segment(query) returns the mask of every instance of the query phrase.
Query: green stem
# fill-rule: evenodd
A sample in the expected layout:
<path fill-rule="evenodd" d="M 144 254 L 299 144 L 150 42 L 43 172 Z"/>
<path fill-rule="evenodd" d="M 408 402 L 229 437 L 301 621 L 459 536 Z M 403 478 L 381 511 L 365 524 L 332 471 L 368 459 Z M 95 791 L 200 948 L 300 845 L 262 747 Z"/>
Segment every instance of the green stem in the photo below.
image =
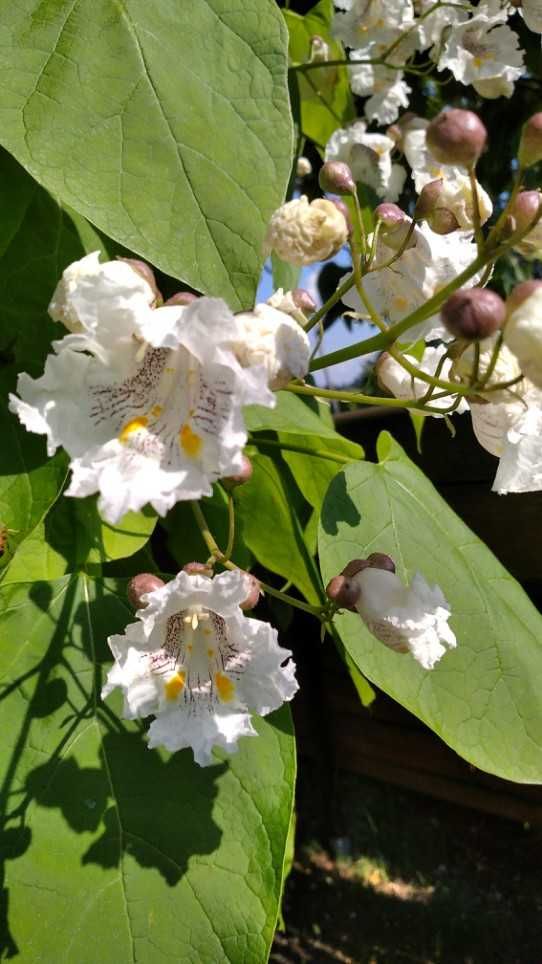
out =
<path fill-rule="evenodd" d="M 239 569 L 219 548 L 217 543 L 209 529 L 204 515 L 198 502 L 192 501 L 190 502 L 196 522 L 206 545 L 214 559 L 218 562 L 225 568 L 231 571 Z M 259 580 L 263 592 L 273 596 L 288 604 L 318 617 L 322 618 L 323 607 L 316 607 L 290 596 Z"/>
<path fill-rule="evenodd" d="M 414 408 L 421 411 L 427 411 L 432 414 L 433 410 L 423 405 L 419 399 L 403 399 L 387 397 L 370 396 L 355 392 L 344 391 L 291 384 L 284 389 L 296 394 L 333 399 L 350 403 L 395 408 Z M 472 390 L 466 389 L 462 394 L 467 394 Z M 454 395 L 458 387 L 454 385 Z"/>
<path fill-rule="evenodd" d="M 230 491 L 228 494 L 228 537 L 227 546 L 224 554 L 228 560 L 231 558 L 233 552 L 235 540 L 235 507 L 233 497 Z"/>
<path fill-rule="evenodd" d="M 471 165 L 468 170 L 469 176 L 473 208 L 473 224 L 478 253 L 481 254 L 484 246 L 484 237 L 481 228 L 481 219 L 479 202 L 478 187 L 476 176 L 476 170 L 475 165 Z"/>
<path fill-rule="evenodd" d="M 323 319 L 330 309 L 341 299 L 343 295 L 353 287 L 355 283 L 355 279 L 352 273 L 336 290 L 317 312 L 312 315 L 305 326 L 305 331 L 309 331 L 322 319 Z"/>

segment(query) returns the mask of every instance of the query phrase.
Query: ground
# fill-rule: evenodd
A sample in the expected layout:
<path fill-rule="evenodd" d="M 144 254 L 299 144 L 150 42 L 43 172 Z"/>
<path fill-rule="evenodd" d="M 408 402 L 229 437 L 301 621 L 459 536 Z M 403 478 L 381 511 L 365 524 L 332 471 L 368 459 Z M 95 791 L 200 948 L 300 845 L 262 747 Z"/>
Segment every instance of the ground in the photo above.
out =
<path fill-rule="evenodd" d="M 270 960 L 275 964 L 306 962 L 354 964 L 542 964 L 542 829 L 483 814 L 348 774 L 338 774 L 334 792 L 335 810 L 340 810 L 339 820 L 325 818 L 340 827 L 341 835 L 325 840 L 313 763 L 301 767 L 298 797 L 298 819 L 295 861 L 286 888 L 283 909 L 285 930 L 278 932 Z"/>

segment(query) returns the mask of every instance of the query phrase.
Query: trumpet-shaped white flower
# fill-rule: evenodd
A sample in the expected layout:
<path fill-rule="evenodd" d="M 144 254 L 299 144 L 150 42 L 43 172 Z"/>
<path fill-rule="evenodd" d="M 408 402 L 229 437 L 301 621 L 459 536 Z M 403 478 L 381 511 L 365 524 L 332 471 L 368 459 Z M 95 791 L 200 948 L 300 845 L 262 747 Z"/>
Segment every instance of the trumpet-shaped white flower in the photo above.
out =
<path fill-rule="evenodd" d="M 542 389 L 542 291 L 539 287 L 533 291 L 509 316 L 504 329 L 504 342 L 516 358 L 523 373 L 537 388 Z"/>
<path fill-rule="evenodd" d="M 481 96 L 491 98 L 502 96 L 511 97 L 514 84 L 523 72 L 523 52 L 519 48 L 517 35 L 504 23 L 509 13 L 495 0 L 489 0 L 480 4 L 475 15 L 465 22 L 454 26 L 447 37 L 438 64 L 439 70 L 449 68 L 457 80 L 465 84 L 472 84 Z"/>
<path fill-rule="evenodd" d="M 471 236 L 458 231 L 445 236 L 437 235 L 425 223 L 415 229 L 413 236 L 415 243 L 405 251 L 388 267 L 372 271 L 362 279 L 365 290 L 376 310 L 389 322 L 394 323 L 421 306 L 469 265 L 476 257 L 476 248 Z M 411 327 L 405 335 L 410 342 L 422 337 L 428 340 L 439 338 L 450 340 L 450 336 L 442 324 L 438 313 Z M 355 288 L 343 295 L 343 302 L 364 317 L 368 315 Z M 395 252 L 384 243 L 378 240 L 376 264 L 385 262 L 394 256 Z M 476 285 L 481 275 L 477 274 L 464 287 Z"/>
<path fill-rule="evenodd" d="M 375 568 L 365 568 L 350 579 L 360 590 L 360 595 L 355 606 L 370 632 L 388 647 L 400 653 L 410 652 L 424 669 L 431 670 L 449 648 L 456 648 L 456 638 L 448 623 L 451 613 L 450 607 L 438 585 L 431 587 L 418 572 L 409 586 L 405 586 L 397 574 L 389 571 Z"/>
<path fill-rule="evenodd" d="M 308 371 L 311 349 L 308 336 L 299 323 L 285 311 L 277 309 L 268 304 L 258 304 L 252 312 L 247 312 L 236 315 L 236 322 L 238 326 L 238 335 L 233 347 L 237 358 L 244 368 L 251 368 L 262 365 L 265 369 L 270 387 L 275 390 L 283 387 L 293 378 L 303 378 Z"/>
<path fill-rule="evenodd" d="M 44 374 L 38 380 L 21 373 L 17 386 L 18 396 L 10 395 L 10 406 L 28 430 L 46 435 L 49 455 L 62 445 L 71 458 L 72 480 L 66 495 L 83 497 L 99 491 L 99 509 L 106 520 L 115 524 L 128 510 L 138 510 L 148 502 L 163 515 L 179 500 L 211 495 L 212 483 L 222 476 L 234 475 L 242 469 L 242 450 L 247 438 L 242 415 L 242 405 L 256 403 L 272 406 L 275 400 L 267 385 L 267 371 L 263 365 L 245 369 L 239 364 L 232 347 L 239 339 L 240 327 L 223 300 L 200 298 L 188 307 L 167 306 L 127 316 L 117 344 L 114 340 L 115 299 L 112 321 L 104 301 L 94 323 L 79 315 L 83 331 L 54 343 L 55 354 L 47 357 Z"/>
<path fill-rule="evenodd" d="M 138 621 L 127 626 L 125 634 L 110 636 L 108 642 L 115 659 L 102 692 L 103 699 L 118 686 L 124 694 L 124 717 L 133 719 L 154 715 L 149 731 L 149 747 L 163 746 L 172 752 L 188 747 L 192 748 L 195 761 L 202 767 L 213 763 L 212 750 L 218 746 L 230 753 L 236 752 L 239 737 L 257 735 L 251 721 L 251 712 L 263 717 L 293 698 L 298 688 L 291 652 L 278 646 L 277 631 L 267 623 L 245 616 L 240 608 L 250 588 L 246 575 L 239 570 L 224 572 L 214 578 L 182 572 L 168 584 L 146 595 L 147 606 L 136 613 Z"/>
<path fill-rule="evenodd" d="M 332 28 L 334 36 L 348 47 L 355 48 L 373 41 L 377 41 L 383 39 L 387 46 L 393 41 L 389 40 L 390 30 L 392 24 L 396 36 L 414 24 L 414 10 L 411 0 L 354 0 L 347 4 L 343 1 L 338 5 L 347 12 L 336 13 L 333 22 Z"/>
<path fill-rule="evenodd" d="M 522 0 L 521 6 L 518 12 L 522 15 L 527 26 L 532 31 L 538 33 L 542 33 L 542 0 Z"/>
<path fill-rule="evenodd" d="M 399 69 L 381 64 L 359 62 L 382 58 L 390 46 L 401 36 L 401 32 L 394 28 L 388 28 L 377 37 L 368 38 L 365 44 L 351 51 L 351 65 L 348 69 L 351 87 L 354 93 L 360 96 L 369 98 L 364 107 L 366 117 L 370 120 L 376 120 L 380 124 L 390 124 L 396 119 L 401 108 L 408 107 L 410 88 L 403 79 L 403 72 Z M 416 45 L 414 33 L 407 33 L 390 56 L 391 64 L 402 64 L 414 53 Z"/>
<path fill-rule="evenodd" d="M 364 121 L 358 120 L 348 127 L 336 130 L 326 144 L 325 161 L 340 161 L 348 164 L 355 180 L 371 187 L 379 197 L 393 202 L 399 197 L 406 177 L 406 172 L 400 164 L 392 163 L 391 154 L 396 144 L 391 138 L 381 134 L 367 133 L 367 126 Z"/>
<path fill-rule="evenodd" d="M 376 367 L 378 381 L 393 395 L 398 398 L 408 400 L 414 399 L 418 400 L 427 394 L 430 386 L 427 382 L 413 376 L 390 355 L 385 352 L 378 361 Z M 446 350 L 443 345 L 436 347 L 426 347 L 420 362 L 413 356 L 405 354 L 406 360 L 428 375 L 435 376 L 438 368 L 438 377 L 445 380 L 449 380 L 450 370 L 452 363 L 449 358 L 442 360 Z M 441 417 L 438 413 L 438 409 L 448 409 L 453 401 L 453 394 L 443 398 L 431 399 L 428 403 L 434 411 L 435 417 Z M 468 411 L 468 403 L 462 398 L 454 412 L 460 414 Z M 437 388 L 434 393 L 439 394 L 442 390 Z"/>
<path fill-rule="evenodd" d="M 432 54 L 436 56 L 438 52 L 438 47 L 445 29 L 452 28 L 468 19 L 468 14 L 463 7 L 462 0 L 454 0 L 447 2 L 445 7 L 436 9 L 427 15 L 427 11 L 435 5 L 434 0 L 414 0 L 415 13 L 418 18 L 425 14 L 424 19 L 420 19 L 416 30 L 417 38 L 417 47 L 421 51 L 431 47 L 436 47 Z"/>
<path fill-rule="evenodd" d="M 412 175 L 416 191 L 420 193 L 425 185 L 436 179 L 442 179 L 442 188 L 437 205 L 452 211 L 461 229 L 468 230 L 473 229 L 473 204 L 470 180 L 461 167 L 439 163 L 432 155 L 426 143 L 426 133 L 429 122 L 421 118 L 417 118 L 408 124 L 403 140 L 403 148 L 405 156 L 412 169 Z M 477 181 L 478 202 L 481 224 L 485 223 L 491 215 L 493 207 L 490 197 Z"/>
<path fill-rule="evenodd" d="M 500 459 L 492 489 L 500 494 L 529 492 L 542 490 L 542 392 L 525 378 L 509 395 L 509 400 L 486 404 L 471 403 L 471 412 L 474 432 L 479 443 L 489 452 Z"/>

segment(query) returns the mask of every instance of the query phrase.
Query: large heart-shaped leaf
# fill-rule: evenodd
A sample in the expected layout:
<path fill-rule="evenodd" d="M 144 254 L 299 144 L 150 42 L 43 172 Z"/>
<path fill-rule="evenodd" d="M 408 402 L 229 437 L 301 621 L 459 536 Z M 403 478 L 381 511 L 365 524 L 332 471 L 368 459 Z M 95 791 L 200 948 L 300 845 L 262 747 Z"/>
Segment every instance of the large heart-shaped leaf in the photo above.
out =
<path fill-rule="evenodd" d="M 286 29 L 274 0 L 199 0 L 189 3 L 159 0 L 24 0 L 18 4 L 0 0 L 0 140 L 41 183 L 111 236 L 167 272 L 206 293 L 225 297 L 234 308 L 252 303 L 261 265 L 261 245 L 269 215 L 282 200 L 291 165 L 292 135 L 286 80 Z"/>
<path fill-rule="evenodd" d="M 257 722 L 259 737 L 242 739 L 238 755 L 203 770 L 194 765 L 190 750 L 172 755 L 148 750 L 139 727 L 125 722 L 99 699 L 101 662 L 111 658 L 104 641 L 108 633 L 121 631 L 132 616 L 112 588 L 84 577 L 9 587 L 2 590 L 2 700 L 0 707 L 3 742 L 4 888 L 3 955 L 29 961 L 62 959 L 72 962 L 182 962 L 222 961 L 237 964 L 265 964 L 278 913 L 295 771 L 294 743 L 288 709 Z"/>
<path fill-rule="evenodd" d="M 392 652 L 369 633 L 356 613 L 336 617 L 336 625 L 348 653 L 362 672 L 431 727 L 463 757 L 482 769 L 519 782 L 542 782 L 542 619 L 518 584 L 480 540 L 459 519 L 389 435 L 381 435 L 378 446 L 380 464 L 358 463 L 340 472 L 332 482 L 322 510 L 319 543 L 324 582 L 340 571 L 349 560 L 378 550 L 392 555 L 404 580 L 419 570 L 430 583 L 439 583 L 452 608 L 451 625 L 458 639 L 457 649 L 448 652 L 431 672 L 424 671 L 412 658 Z"/>

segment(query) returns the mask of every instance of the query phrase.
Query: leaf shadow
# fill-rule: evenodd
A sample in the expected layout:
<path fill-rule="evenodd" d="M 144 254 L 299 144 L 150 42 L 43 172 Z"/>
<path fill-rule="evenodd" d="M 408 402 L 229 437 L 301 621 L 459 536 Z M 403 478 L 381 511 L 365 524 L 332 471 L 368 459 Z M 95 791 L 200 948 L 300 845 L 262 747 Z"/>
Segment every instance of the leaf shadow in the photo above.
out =
<path fill-rule="evenodd" d="M 338 521 L 343 522 L 354 528 L 361 522 L 361 516 L 346 487 L 346 477 L 344 472 L 339 472 L 332 480 L 324 501 L 321 514 L 321 525 L 326 533 L 334 536 L 338 534 Z"/>

